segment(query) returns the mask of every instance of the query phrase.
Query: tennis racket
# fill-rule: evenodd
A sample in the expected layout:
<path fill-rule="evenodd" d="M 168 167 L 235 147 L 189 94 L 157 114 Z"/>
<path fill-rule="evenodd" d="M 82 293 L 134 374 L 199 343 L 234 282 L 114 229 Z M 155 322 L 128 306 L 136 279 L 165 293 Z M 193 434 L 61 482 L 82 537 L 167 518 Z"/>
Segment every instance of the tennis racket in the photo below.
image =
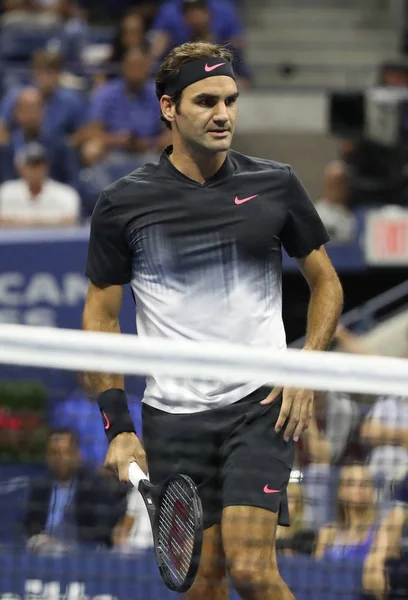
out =
<path fill-rule="evenodd" d="M 132 462 L 129 467 L 129 479 L 133 486 L 139 490 L 147 508 L 152 528 L 156 558 L 160 574 L 165 584 L 170 590 L 180 593 L 188 591 L 194 582 L 198 569 L 201 555 L 203 532 L 203 514 L 201 502 L 194 482 L 187 476 L 179 474 L 168 477 L 164 482 L 158 485 L 152 485 L 136 462 Z"/>

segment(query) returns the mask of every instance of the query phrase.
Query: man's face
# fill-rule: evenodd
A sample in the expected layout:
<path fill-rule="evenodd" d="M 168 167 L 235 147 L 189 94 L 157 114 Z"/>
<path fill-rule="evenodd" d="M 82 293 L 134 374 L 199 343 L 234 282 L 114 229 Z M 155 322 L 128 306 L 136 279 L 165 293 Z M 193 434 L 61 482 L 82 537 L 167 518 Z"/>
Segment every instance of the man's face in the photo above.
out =
<path fill-rule="evenodd" d="M 217 76 L 199 81 L 187 87 L 183 92 L 178 114 L 173 106 L 172 112 L 174 119 L 172 125 L 173 129 L 183 140 L 185 144 L 201 152 L 212 154 L 228 150 L 231 146 L 237 115 L 237 101 L 238 95 L 236 83 L 230 76 Z"/>
<path fill-rule="evenodd" d="M 184 16 L 184 20 L 187 26 L 194 31 L 204 31 L 208 29 L 210 25 L 211 17 L 209 10 L 205 7 L 195 6 L 197 7 L 192 7 L 185 11 Z"/>
<path fill-rule="evenodd" d="M 25 131 L 38 130 L 41 126 L 43 115 L 43 104 L 40 96 L 34 93 L 23 93 L 17 102 L 15 109 L 15 120 L 18 126 Z"/>
<path fill-rule="evenodd" d="M 78 448 L 70 433 L 57 433 L 50 436 L 47 449 L 47 465 L 52 470 L 59 480 L 64 481 L 70 479 L 77 469 L 80 461 Z"/>
<path fill-rule="evenodd" d="M 124 46 L 126 49 L 142 46 L 144 39 L 144 27 L 142 18 L 138 15 L 128 15 L 122 23 L 121 35 L 121 39 Z"/>
<path fill-rule="evenodd" d="M 54 69 L 36 68 L 33 73 L 34 75 L 34 80 L 36 85 L 41 92 L 46 95 L 50 94 L 58 87 L 60 78 L 60 72 Z"/>
<path fill-rule="evenodd" d="M 38 187 L 42 186 L 48 175 L 48 167 L 46 162 L 42 161 L 32 162 L 20 167 L 20 175 L 29 185 L 33 186 Z"/>
<path fill-rule="evenodd" d="M 131 52 L 124 58 L 123 65 L 123 76 L 130 89 L 134 89 L 136 90 L 147 80 L 149 71 L 149 61 L 148 56 L 136 50 Z"/>

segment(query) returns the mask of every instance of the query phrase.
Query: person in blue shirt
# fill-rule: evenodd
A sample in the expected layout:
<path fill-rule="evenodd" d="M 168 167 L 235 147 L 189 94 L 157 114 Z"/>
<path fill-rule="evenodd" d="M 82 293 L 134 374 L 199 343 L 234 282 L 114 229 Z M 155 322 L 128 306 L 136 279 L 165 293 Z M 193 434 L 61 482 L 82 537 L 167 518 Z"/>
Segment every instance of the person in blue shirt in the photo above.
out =
<path fill-rule="evenodd" d="M 65 400 L 55 403 L 51 409 L 51 423 L 54 428 L 64 428 L 73 431 L 77 437 L 81 455 L 86 462 L 98 469 L 103 464 L 108 448 L 108 444 L 104 430 L 99 425 L 100 412 L 97 403 L 90 400 L 82 389 L 78 387 Z M 129 408 L 139 436 L 141 436 L 142 431 L 141 420 L 141 400 L 135 396 L 129 395 Z"/>
<path fill-rule="evenodd" d="M 240 80 L 241 85 L 248 88 L 250 80 L 249 68 L 244 59 L 243 53 L 244 45 L 244 31 L 235 7 L 232 3 L 225 0 L 169 0 L 163 4 L 159 10 L 152 29 L 152 38 L 151 51 L 154 61 L 159 61 L 172 48 L 189 41 L 207 41 L 222 44 L 227 44 L 234 55 L 234 69 Z"/>
<path fill-rule="evenodd" d="M 84 145 L 83 154 L 86 165 L 90 165 L 107 156 L 111 152 L 120 153 L 125 160 L 130 158 L 135 169 L 138 165 L 137 156 L 140 155 L 140 162 L 145 162 L 142 155 L 159 153 L 166 145 L 169 137 L 168 132 L 164 130 L 160 120 L 159 104 L 155 92 L 154 82 L 149 80 L 149 58 L 147 52 L 140 48 L 132 48 L 126 52 L 122 62 L 122 77 L 101 86 L 95 93 L 91 101 L 88 122 L 89 143 Z"/>
<path fill-rule="evenodd" d="M 357 463 L 352 463 L 341 468 L 339 482 L 337 512 L 337 519 L 335 523 L 330 523 L 322 528 L 319 532 L 314 555 L 318 558 L 330 558 L 334 560 L 348 559 L 353 560 L 363 559 L 368 553 L 376 531 L 374 492 L 374 485 L 368 468 L 364 465 Z"/>
<path fill-rule="evenodd" d="M 408 556 L 402 550 L 403 546 L 404 530 L 408 522 L 408 474 L 396 486 L 393 502 L 380 524 L 378 531 L 372 543 L 364 564 L 363 575 L 363 587 L 366 592 L 372 594 L 377 598 L 384 598 L 386 593 L 388 598 L 408 598 L 408 572 L 407 568 Z"/>
<path fill-rule="evenodd" d="M 86 105 L 84 98 L 75 90 L 65 88 L 60 85 L 60 80 L 63 68 L 63 62 L 60 54 L 47 50 L 39 50 L 33 56 L 31 82 L 26 84 L 36 87 L 41 95 L 44 103 L 44 117 L 42 127 L 44 135 L 51 135 L 62 138 L 69 137 L 71 145 L 78 146 L 81 141 L 80 131 L 84 122 L 86 113 L 85 109 Z M 15 121 L 15 107 L 23 86 L 10 89 L 6 94 L 0 106 L 0 131 L 12 133 L 17 125 Z"/>
<path fill-rule="evenodd" d="M 49 174 L 52 179 L 71 186 L 77 189 L 79 169 L 78 159 L 74 149 L 66 143 L 64 139 L 47 131 L 44 125 L 44 104 L 40 92 L 34 87 L 25 87 L 19 91 L 14 105 L 12 117 L 13 126 L 10 132 L 5 135 L 0 146 L 0 183 L 18 178 L 15 160 L 17 153 L 30 142 L 37 142 L 46 149 L 49 160 Z"/>

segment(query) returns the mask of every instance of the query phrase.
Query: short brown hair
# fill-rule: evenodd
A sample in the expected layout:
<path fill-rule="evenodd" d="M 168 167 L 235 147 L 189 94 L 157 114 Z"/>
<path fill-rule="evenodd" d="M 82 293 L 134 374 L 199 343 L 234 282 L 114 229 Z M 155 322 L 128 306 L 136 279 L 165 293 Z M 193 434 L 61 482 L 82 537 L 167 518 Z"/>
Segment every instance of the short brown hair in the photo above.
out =
<path fill-rule="evenodd" d="M 63 67 L 63 60 L 61 54 L 55 51 L 44 49 L 40 49 L 33 54 L 32 61 L 32 68 L 42 70 L 47 70 L 62 71 Z"/>
<path fill-rule="evenodd" d="M 165 93 L 165 90 L 168 85 L 174 83 L 179 76 L 181 67 L 185 64 L 192 61 L 204 58 L 220 58 L 232 63 L 233 55 L 223 46 L 206 42 L 188 42 L 172 49 L 161 64 L 156 75 L 156 94 L 159 101 Z M 170 96 L 175 103 L 178 112 L 181 99 L 182 91 Z M 161 119 L 170 130 L 171 125 L 161 114 Z"/>

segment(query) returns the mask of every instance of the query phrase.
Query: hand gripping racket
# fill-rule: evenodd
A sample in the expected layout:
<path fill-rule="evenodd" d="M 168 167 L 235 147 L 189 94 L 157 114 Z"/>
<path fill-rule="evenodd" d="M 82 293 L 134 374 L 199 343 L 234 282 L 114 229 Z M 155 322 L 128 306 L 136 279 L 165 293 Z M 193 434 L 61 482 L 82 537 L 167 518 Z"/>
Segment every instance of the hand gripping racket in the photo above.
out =
<path fill-rule="evenodd" d="M 129 479 L 133 486 L 139 490 L 147 508 L 152 528 L 156 558 L 160 574 L 166 586 L 171 590 L 179 593 L 183 593 L 189 590 L 193 583 L 197 573 L 201 555 L 203 532 L 203 514 L 201 502 L 194 482 L 187 476 L 179 474 L 168 477 L 164 482 L 158 485 L 152 485 L 136 462 L 132 462 L 129 467 Z"/>

